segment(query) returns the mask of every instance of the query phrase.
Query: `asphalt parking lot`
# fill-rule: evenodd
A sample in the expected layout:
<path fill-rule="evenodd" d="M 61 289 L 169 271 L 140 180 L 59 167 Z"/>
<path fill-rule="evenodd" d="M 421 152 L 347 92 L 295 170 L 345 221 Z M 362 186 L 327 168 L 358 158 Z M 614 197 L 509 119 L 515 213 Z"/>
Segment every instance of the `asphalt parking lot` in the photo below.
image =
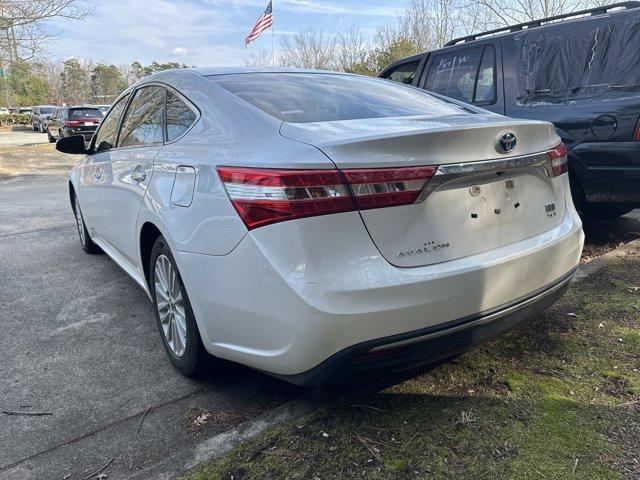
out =
<path fill-rule="evenodd" d="M 197 381 L 186 379 L 175 371 L 165 357 L 149 301 L 139 287 L 105 255 L 89 256 L 81 252 L 67 198 L 66 178 L 62 174 L 33 174 L 0 178 L 0 362 L 0 479 L 84 479 L 108 463 L 108 478 L 124 478 L 141 471 L 173 452 L 233 426 L 297 395 L 299 391 L 269 377 L 239 366 L 221 365 L 208 379 Z"/>
<path fill-rule="evenodd" d="M 25 132 L 13 145 L 0 134 L 0 148 L 17 148 L 10 158 L 0 152 L 0 162 L 19 164 L 20 155 L 31 158 L 31 167 L 18 175 L 0 175 L 0 373 L 0 479 L 86 479 L 107 464 L 108 478 L 124 478 L 141 471 L 175 451 L 228 428 L 298 395 L 301 391 L 244 367 L 222 364 L 209 378 L 197 381 L 186 379 L 176 372 L 165 357 L 149 301 L 137 285 L 105 255 L 89 256 L 81 251 L 68 201 L 66 177 L 62 173 L 71 162 L 49 151 L 19 151 L 26 145 L 43 143 L 41 134 Z M 640 211 L 636 211 L 619 220 L 588 226 L 589 247 L 594 253 L 640 235 Z M 38 168 L 38 155 L 49 155 L 54 167 Z"/>

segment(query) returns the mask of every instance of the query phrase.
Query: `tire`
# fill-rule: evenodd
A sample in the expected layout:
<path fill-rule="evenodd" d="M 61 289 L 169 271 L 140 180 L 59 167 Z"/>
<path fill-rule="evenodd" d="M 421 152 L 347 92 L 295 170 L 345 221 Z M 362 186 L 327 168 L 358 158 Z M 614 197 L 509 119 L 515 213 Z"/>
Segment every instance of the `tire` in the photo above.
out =
<path fill-rule="evenodd" d="M 49 143 L 54 143 L 56 142 L 55 138 L 51 135 L 50 131 L 47 128 L 47 135 Z"/>
<path fill-rule="evenodd" d="M 188 377 L 201 375 L 208 372 L 211 362 L 211 357 L 204 348 L 186 290 L 170 248 L 161 235 L 155 242 L 152 249 L 149 268 L 149 287 L 151 292 L 157 326 L 166 352 L 171 362 L 178 371 Z"/>
<path fill-rule="evenodd" d="M 578 177 L 572 169 L 569 174 L 570 185 L 573 202 L 580 216 L 584 221 L 597 220 L 614 219 L 623 215 L 633 210 L 635 208 L 622 205 L 601 205 L 587 202 L 584 190 Z"/>
<path fill-rule="evenodd" d="M 79 203 L 78 199 L 76 194 L 74 192 L 73 197 L 73 211 L 76 218 L 76 222 L 78 234 L 82 249 L 88 254 L 96 254 L 101 252 L 101 249 L 92 241 L 90 237 L 87 229 L 84 222 Z"/>
<path fill-rule="evenodd" d="M 61 130 L 58 130 L 58 140 L 63 138 L 63 135 Z"/>
<path fill-rule="evenodd" d="M 611 205 L 606 205 L 588 204 L 588 203 L 581 206 L 580 211 L 581 215 L 587 219 L 597 220 L 614 219 L 624 215 L 635 209 L 631 207 Z"/>

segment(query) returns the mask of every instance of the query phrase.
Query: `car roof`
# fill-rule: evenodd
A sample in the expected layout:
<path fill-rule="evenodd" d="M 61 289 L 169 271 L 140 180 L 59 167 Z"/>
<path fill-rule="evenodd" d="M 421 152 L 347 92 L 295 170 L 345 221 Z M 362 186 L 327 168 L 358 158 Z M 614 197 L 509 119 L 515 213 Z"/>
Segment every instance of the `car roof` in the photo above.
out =
<path fill-rule="evenodd" d="M 273 68 L 260 68 L 232 66 L 222 66 L 218 67 L 181 68 L 164 70 L 144 78 L 141 83 L 151 82 L 155 80 L 164 81 L 178 80 L 188 76 L 196 75 L 200 77 L 239 74 L 270 73 L 297 73 L 320 74 L 345 75 L 353 75 L 348 73 L 332 71 L 308 69 L 288 68 L 279 67 Z"/>

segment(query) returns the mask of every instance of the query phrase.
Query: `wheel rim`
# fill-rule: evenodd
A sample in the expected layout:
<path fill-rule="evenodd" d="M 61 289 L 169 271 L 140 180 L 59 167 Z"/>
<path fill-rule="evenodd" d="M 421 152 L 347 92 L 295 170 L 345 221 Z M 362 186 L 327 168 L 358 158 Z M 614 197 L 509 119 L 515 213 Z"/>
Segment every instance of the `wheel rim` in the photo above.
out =
<path fill-rule="evenodd" d="M 77 196 L 76 194 L 75 199 L 75 214 L 78 232 L 81 243 L 84 246 L 86 242 L 84 227 L 83 221 Z"/>
<path fill-rule="evenodd" d="M 159 316 L 163 334 L 168 345 L 174 355 L 178 357 L 183 356 L 186 348 L 186 316 L 183 297 L 176 271 L 173 267 L 168 257 L 162 254 L 156 258 L 154 273 L 154 284 L 156 303 L 156 309 Z"/>

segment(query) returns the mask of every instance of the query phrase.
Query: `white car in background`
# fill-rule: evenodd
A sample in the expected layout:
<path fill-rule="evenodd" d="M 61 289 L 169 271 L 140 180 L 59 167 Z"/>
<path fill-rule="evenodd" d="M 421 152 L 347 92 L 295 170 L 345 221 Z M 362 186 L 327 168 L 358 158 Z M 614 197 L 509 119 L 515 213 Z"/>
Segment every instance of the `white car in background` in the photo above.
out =
<path fill-rule="evenodd" d="M 385 80 L 338 73 L 294 70 L 186 69 L 161 72 L 124 91 L 101 124 L 87 150 L 81 137 L 63 138 L 56 146 L 62 152 L 83 154 L 70 176 L 69 191 L 83 250 L 107 253 L 146 291 L 152 301 L 166 352 L 175 367 L 187 376 L 198 372 L 211 355 L 251 366 L 297 384 L 320 384 L 338 372 L 352 374 L 382 367 L 403 368 L 452 356 L 541 312 L 561 296 L 578 267 L 584 236 L 569 190 L 565 149 L 550 123 L 511 119 Z"/>

